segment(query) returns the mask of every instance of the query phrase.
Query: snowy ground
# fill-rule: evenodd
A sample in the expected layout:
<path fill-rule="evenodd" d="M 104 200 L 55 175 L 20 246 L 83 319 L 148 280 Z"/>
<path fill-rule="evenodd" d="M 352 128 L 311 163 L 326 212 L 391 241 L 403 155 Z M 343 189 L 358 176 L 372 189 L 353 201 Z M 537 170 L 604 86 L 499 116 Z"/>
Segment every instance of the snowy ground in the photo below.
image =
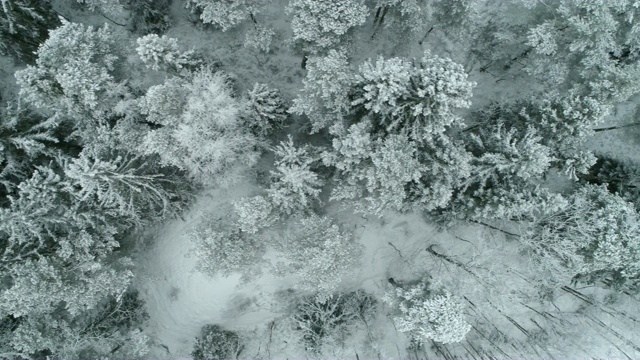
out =
<path fill-rule="evenodd" d="M 597 317 L 615 328 L 621 314 L 609 314 L 589 311 L 603 304 L 609 293 L 596 288 L 579 290 L 597 305 L 591 305 L 572 294 L 556 289 L 551 305 L 540 302 L 537 286 L 530 284 L 537 270 L 528 258 L 520 255 L 517 241 L 507 239 L 503 233 L 479 225 L 461 226 L 453 230 L 442 232 L 426 222 L 417 214 L 388 214 L 383 218 L 364 219 L 348 210 L 331 207 L 328 214 L 341 221 L 344 226 L 352 228 L 356 240 L 365 247 L 361 268 L 342 284 L 342 291 L 363 289 L 379 299 L 387 288 L 387 278 L 412 280 L 426 275 L 443 284 L 467 302 L 468 316 L 474 328 L 465 342 L 445 347 L 433 347 L 407 354 L 408 341 L 405 336 L 395 331 L 392 319 L 383 305 L 379 303 L 379 315 L 375 323 L 357 331 L 340 346 L 334 347 L 328 357 L 353 358 L 357 353 L 360 358 L 414 358 L 445 357 L 444 353 L 465 356 L 474 352 L 470 348 L 504 348 L 505 353 L 522 358 L 583 358 L 588 355 L 615 359 L 622 355 L 611 344 L 625 348 L 628 355 L 640 357 L 640 348 L 634 354 L 625 341 L 633 342 L 633 333 L 623 334 L 621 329 L 634 331 L 638 325 L 621 325 L 617 331 L 622 338 L 611 337 L 606 331 L 598 338 L 592 338 L 599 333 L 577 332 L 583 326 L 594 328 L 592 323 L 581 318 Z M 178 220 L 167 224 L 158 230 L 155 238 L 140 260 L 137 284 L 146 300 L 151 320 L 147 329 L 155 343 L 149 358 L 188 358 L 195 339 L 204 324 L 218 324 L 241 333 L 247 342 L 242 358 L 307 358 L 285 321 L 286 309 L 277 297 L 296 282 L 296 277 L 278 278 L 267 274 L 247 283 L 241 283 L 240 275 L 228 277 L 210 277 L 194 270 L 195 259 L 188 255 L 190 244 L 185 234 L 206 212 L 224 208 L 222 204 L 253 193 L 256 189 L 251 184 L 238 184 L 232 190 L 208 190 L 185 217 L 186 221 Z M 569 338 L 550 341 L 548 346 L 534 338 L 542 333 L 537 326 Z M 426 251 L 427 247 L 464 265 L 457 266 Z M 629 303 L 616 309 L 632 309 L 635 299 L 614 299 L 618 304 Z M 572 326 L 561 326 L 553 323 L 553 317 L 561 319 Z"/>

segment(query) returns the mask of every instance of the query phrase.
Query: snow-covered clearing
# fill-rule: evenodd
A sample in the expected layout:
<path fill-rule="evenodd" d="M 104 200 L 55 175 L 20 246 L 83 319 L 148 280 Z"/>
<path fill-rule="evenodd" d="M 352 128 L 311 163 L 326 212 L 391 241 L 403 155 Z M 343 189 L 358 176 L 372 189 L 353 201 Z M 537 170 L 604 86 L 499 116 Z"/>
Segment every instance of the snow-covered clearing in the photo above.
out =
<path fill-rule="evenodd" d="M 566 348 L 574 344 L 591 344 L 573 357 L 594 356 L 613 358 L 621 356 L 608 342 L 625 343 L 624 337 L 632 342 L 633 334 L 621 334 L 621 338 L 593 338 L 597 332 L 581 331 L 581 326 L 594 328 L 583 316 L 588 313 L 613 327 L 623 314 L 590 314 L 589 309 L 601 308 L 609 292 L 594 288 L 579 290 L 588 296 L 587 301 L 560 289 L 553 290 L 551 305 L 540 302 L 538 284 L 531 283 L 539 269 L 526 257 L 521 255 L 517 241 L 501 232 L 479 225 L 460 226 L 451 231 L 440 231 L 426 222 L 420 215 L 387 213 L 383 218 L 365 219 L 349 210 L 332 206 L 327 212 L 345 227 L 351 228 L 356 240 L 365 247 L 360 269 L 342 283 L 342 291 L 362 289 L 379 299 L 388 288 L 388 278 L 411 280 L 426 276 L 433 282 L 440 282 L 466 301 L 467 315 L 474 327 L 463 343 L 423 349 L 412 354 L 406 351 L 409 344 L 407 337 L 395 330 L 389 310 L 379 301 L 377 322 L 355 332 L 342 344 L 331 349 L 330 357 L 391 358 L 425 358 L 431 356 L 442 357 L 444 353 L 465 356 L 474 347 L 480 351 L 484 343 L 495 344 L 494 350 L 504 348 L 505 354 L 536 358 L 567 357 Z M 228 190 L 216 189 L 204 193 L 183 220 L 177 220 L 160 227 L 139 260 L 137 283 L 146 301 L 151 318 L 147 330 L 154 338 L 154 346 L 148 358 L 188 358 L 195 339 L 204 324 L 217 324 L 240 333 L 247 340 L 241 358 L 307 358 L 284 319 L 287 309 L 279 299 L 297 280 L 295 276 L 280 278 L 267 273 L 244 284 L 239 274 L 229 277 L 210 277 L 194 270 L 195 259 L 189 256 L 190 243 L 185 233 L 207 212 L 225 208 L 221 204 L 252 194 L 257 188 L 250 184 L 237 184 Z M 535 340 L 548 331 L 561 335 L 558 341 L 551 341 L 548 348 Z M 634 302 L 615 308 L 627 310 Z"/>
<path fill-rule="evenodd" d="M 279 278 L 266 274 L 252 281 L 242 284 L 240 275 L 228 277 L 210 277 L 194 270 L 195 258 L 189 256 L 190 242 L 185 232 L 200 220 L 203 213 L 220 208 L 221 204 L 250 194 L 254 188 L 247 184 L 239 184 L 226 191 L 218 189 L 206 192 L 185 217 L 186 221 L 178 220 L 166 224 L 157 231 L 149 249 L 143 253 L 139 268 L 138 284 L 148 305 L 148 311 L 151 317 L 149 333 L 154 335 L 156 344 L 150 356 L 154 358 L 162 356 L 185 356 L 191 352 L 194 340 L 204 324 L 219 324 L 234 330 L 254 331 L 283 315 L 272 297 L 279 291 L 289 289 L 296 278 Z M 410 278 L 420 275 L 422 271 L 412 265 L 418 257 L 426 257 L 425 246 L 440 237 L 447 236 L 439 233 L 414 215 L 393 215 L 380 219 L 364 219 L 347 211 L 343 211 L 335 217 L 352 227 L 357 240 L 366 247 L 360 270 L 343 284 L 345 290 L 362 288 L 379 296 L 383 295 L 387 277 Z"/>

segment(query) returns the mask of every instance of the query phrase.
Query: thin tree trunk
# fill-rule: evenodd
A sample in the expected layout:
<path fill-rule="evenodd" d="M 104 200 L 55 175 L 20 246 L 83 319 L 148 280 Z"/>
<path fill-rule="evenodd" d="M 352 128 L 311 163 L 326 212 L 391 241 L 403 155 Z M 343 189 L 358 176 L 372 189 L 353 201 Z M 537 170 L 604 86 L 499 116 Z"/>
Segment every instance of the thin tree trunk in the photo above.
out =
<path fill-rule="evenodd" d="M 630 124 L 613 126 L 602 128 L 593 129 L 594 132 L 600 132 L 613 130 L 630 127 L 639 126 L 640 124 L 640 122 L 636 123 L 632 123 Z"/>
<path fill-rule="evenodd" d="M 108 17 L 102 13 L 98 13 L 102 16 L 116 25 L 124 27 L 126 27 L 126 25 L 124 24 L 119 23 Z"/>
<path fill-rule="evenodd" d="M 382 25 L 384 20 L 384 18 L 388 10 L 388 6 L 385 6 L 380 17 L 378 17 L 379 11 L 380 13 L 380 8 L 378 8 L 374 22 L 374 30 L 372 34 L 370 39 L 374 39 L 375 36 Z"/>
<path fill-rule="evenodd" d="M 422 44 L 427 37 L 434 29 L 434 27 L 431 27 L 425 34 L 421 40 L 419 41 L 419 45 L 423 45 Z"/>

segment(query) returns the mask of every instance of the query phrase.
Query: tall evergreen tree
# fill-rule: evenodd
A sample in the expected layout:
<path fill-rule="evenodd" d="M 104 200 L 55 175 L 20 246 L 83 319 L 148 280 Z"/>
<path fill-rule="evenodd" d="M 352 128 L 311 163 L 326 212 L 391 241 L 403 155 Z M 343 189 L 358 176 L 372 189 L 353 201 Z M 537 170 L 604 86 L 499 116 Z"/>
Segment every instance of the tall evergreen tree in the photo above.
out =
<path fill-rule="evenodd" d="M 0 51 L 5 54 L 9 54 L 21 61 L 31 64 L 35 62 L 38 48 L 48 37 L 48 30 L 57 28 L 61 24 L 59 18 L 52 9 L 51 4 L 49 0 L 2 0 L 0 3 Z"/>

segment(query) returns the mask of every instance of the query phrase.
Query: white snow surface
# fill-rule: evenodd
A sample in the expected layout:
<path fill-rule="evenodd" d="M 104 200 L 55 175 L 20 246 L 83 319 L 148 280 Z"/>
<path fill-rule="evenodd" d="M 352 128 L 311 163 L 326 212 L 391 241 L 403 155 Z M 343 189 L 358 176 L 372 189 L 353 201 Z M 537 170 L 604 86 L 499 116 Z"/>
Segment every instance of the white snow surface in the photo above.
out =
<path fill-rule="evenodd" d="M 267 273 L 247 283 L 242 283 L 240 274 L 228 277 L 211 277 L 194 270 L 196 259 L 189 255 L 190 243 L 185 233 L 201 218 L 202 214 L 221 208 L 220 204 L 252 194 L 255 188 L 248 184 L 240 184 L 231 189 L 217 189 L 206 192 L 185 216 L 186 221 L 178 220 L 167 223 L 157 230 L 151 245 L 141 256 L 136 285 L 146 301 L 151 320 L 146 331 L 154 338 L 150 358 L 188 358 L 200 329 L 207 324 L 218 324 L 229 329 L 248 332 L 254 331 L 285 314 L 273 302 L 273 296 L 279 291 L 289 289 L 296 280 L 294 276 L 287 278 L 276 277 Z M 409 266 L 404 262 L 419 256 L 426 256 L 423 247 L 438 232 L 415 216 L 392 215 L 387 221 L 375 218 L 365 219 L 346 210 L 334 209 L 333 217 L 353 228 L 355 239 L 365 245 L 361 268 L 342 284 L 345 290 L 360 288 L 381 297 L 389 276 L 413 278 L 424 272 Z M 393 339 L 396 343 L 403 339 Z M 393 243 L 397 250 L 388 244 Z M 399 253 L 408 259 L 400 258 Z"/>

